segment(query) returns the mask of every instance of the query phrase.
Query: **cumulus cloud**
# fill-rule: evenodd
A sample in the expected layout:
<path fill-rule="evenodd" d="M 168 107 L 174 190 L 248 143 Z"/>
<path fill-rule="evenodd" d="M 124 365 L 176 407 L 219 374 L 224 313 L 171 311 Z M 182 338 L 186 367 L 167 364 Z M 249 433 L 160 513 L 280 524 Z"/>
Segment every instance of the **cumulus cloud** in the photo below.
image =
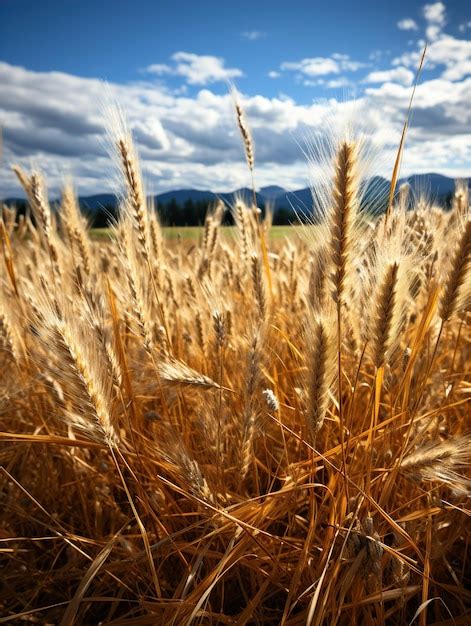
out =
<path fill-rule="evenodd" d="M 422 138 L 430 140 L 458 135 L 464 136 L 471 134 L 471 111 L 466 103 L 468 94 L 471 89 L 471 77 L 458 83 L 440 78 L 427 81 L 417 86 L 414 99 L 413 129 L 416 134 Z M 365 91 L 380 107 L 387 119 L 396 114 L 402 115 L 404 111 L 403 103 L 410 95 L 410 89 L 404 86 L 392 83 L 385 83 L 377 88 L 369 88 Z"/>
<path fill-rule="evenodd" d="M 253 41 L 266 37 L 267 33 L 263 31 L 257 30 L 251 30 L 247 31 L 243 31 L 241 34 L 242 37 L 250 41 Z"/>
<path fill-rule="evenodd" d="M 148 66 L 145 71 L 149 73 L 158 75 L 167 74 L 181 76 L 190 84 L 195 85 L 204 85 L 220 81 L 226 81 L 243 75 L 243 72 L 237 68 L 226 68 L 223 58 L 207 55 L 199 55 L 181 51 L 172 55 L 173 65 L 163 64 L 153 64 Z"/>
<path fill-rule="evenodd" d="M 461 23 L 458 28 L 460 32 L 464 33 L 467 29 L 471 29 L 471 21 L 466 22 L 462 23 Z"/>
<path fill-rule="evenodd" d="M 435 23 L 441 26 L 445 25 L 445 7 L 444 3 L 440 2 L 429 4 L 424 5 L 423 10 L 423 15 L 427 22 L 431 23 Z"/>
<path fill-rule="evenodd" d="M 368 74 L 362 81 L 366 83 L 378 83 L 393 82 L 408 86 L 412 84 L 414 77 L 413 72 L 403 67 L 397 67 L 388 70 L 378 71 L 374 71 Z"/>
<path fill-rule="evenodd" d="M 404 31 L 413 30 L 418 30 L 418 26 L 414 19 L 409 18 L 405 18 L 397 22 L 397 27 L 401 30 L 406 30 Z"/>
<path fill-rule="evenodd" d="M 321 76 L 335 73 L 339 73 L 340 69 L 338 64 L 334 59 L 330 58 L 317 57 L 315 58 L 307 58 L 297 62 L 283 62 L 280 66 L 282 70 L 297 71 L 307 76 Z"/>
<path fill-rule="evenodd" d="M 423 14 L 426 21 L 427 22 L 426 35 L 429 40 L 433 40 L 437 38 L 441 32 L 446 22 L 445 5 L 441 2 L 435 2 L 437 3 L 423 5 Z"/>
<path fill-rule="evenodd" d="M 283 62 L 279 68 L 283 71 L 292 71 L 297 72 L 299 76 L 305 76 L 309 78 L 334 74 L 338 74 L 343 71 L 356 71 L 365 65 L 363 63 L 351 60 L 349 56 L 344 54 L 335 53 L 330 57 L 321 57 L 305 58 L 295 62 Z"/>
<path fill-rule="evenodd" d="M 444 34 L 442 34 L 440 38 L 433 41 L 428 45 L 425 66 L 425 70 L 439 67 L 443 68 L 442 77 L 448 80 L 458 81 L 462 79 L 471 73 L 471 41 L 457 38 Z M 395 66 L 404 66 L 412 68 L 417 68 L 421 54 L 421 50 L 416 50 L 404 54 L 394 59 L 391 63 Z"/>
<path fill-rule="evenodd" d="M 105 102 L 110 99 L 119 102 L 126 113 L 138 147 L 149 188 L 156 192 L 183 186 L 228 190 L 248 182 L 241 142 L 235 119 L 231 94 L 218 95 L 204 88 L 194 96 L 178 95 L 161 85 L 141 83 L 124 85 L 110 84 L 107 89 L 101 81 L 55 72 L 35 72 L 1 62 L 0 67 L 0 118 L 3 127 L 4 151 L 0 179 L 0 197 L 18 193 L 18 186 L 8 167 L 17 162 L 27 168 L 37 164 L 45 171 L 53 191 L 57 192 L 63 174 L 70 172 L 77 177 L 80 193 L 116 190 L 105 119 Z M 315 127 L 325 115 L 326 107 L 314 106 L 302 107 L 286 97 L 268 99 L 255 95 L 244 102 L 257 146 L 257 167 L 259 185 L 273 181 L 273 164 L 285 164 L 278 174 L 281 183 L 291 187 L 301 186 L 300 180 L 307 181 L 306 166 L 298 143 L 307 123 Z"/>
<path fill-rule="evenodd" d="M 8 167 L 16 162 L 28 169 L 35 164 L 41 166 L 49 181 L 52 192 L 56 194 L 64 174 L 70 173 L 75 176 L 80 194 L 117 190 L 109 149 L 103 103 L 110 99 L 120 102 L 137 142 L 148 190 L 153 193 L 184 187 L 208 188 L 225 191 L 248 184 L 248 176 L 230 94 L 217 94 L 204 87 L 193 95 L 173 91 L 158 83 L 110 84 L 106 90 L 101 81 L 58 72 L 37 72 L 0 62 L 0 117 L 4 137 L 2 166 L 0 170 L 0 196 L 17 195 L 20 189 Z M 305 137 L 324 132 L 333 116 L 341 116 L 353 108 L 352 101 L 300 104 L 285 96 L 268 98 L 259 94 L 242 98 L 255 141 L 257 185 L 276 183 L 292 189 L 306 186 L 310 175 L 302 149 Z M 460 82 L 443 77 L 423 82 L 417 89 L 413 122 L 404 159 L 404 175 L 423 170 L 431 162 L 434 170 L 452 172 L 456 175 L 469 175 L 471 168 L 471 112 L 468 105 L 471 77 Z M 390 174 L 410 95 L 410 87 L 389 77 L 383 84 L 370 83 L 363 98 L 356 105 L 355 122 L 389 159 L 390 167 L 374 173 Z M 333 73 L 324 83 L 342 79 L 339 74 Z M 339 64 L 347 58 L 331 58 Z M 314 75 L 311 80 L 325 80 Z"/>
<path fill-rule="evenodd" d="M 431 70 L 439 70 L 441 78 L 451 81 L 460 81 L 471 74 L 471 43 L 469 39 L 459 38 L 446 33 L 443 30 L 446 24 L 446 17 L 445 6 L 441 1 L 431 4 L 425 4 L 422 10 L 426 23 L 426 33 L 429 43 L 425 59 L 424 72 Z M 392 65 L 414 69 L 418 66 L 425 41 L 419 40 L 416 49 L 405 53 L 393 59 Z M 470 22 L 459 25 L 459 30 L 463 33 Z"/>
<path fill-rule="evenodd" d="M 345 54 L 335 53 L 332 56 L 333 59 L 337 61 L 341 70 L 344 71 L 348 71 L 355 72 L 366 65 L 362 62 L 354 61 L 350 59 L 349 55 Z"/>
<path fill-rule="evenodd" d="M 326 89 L 335 89 L 344 88 L 354 85 L 347 77 L 340 76 L 340 77 L 327 80 L 322 78 L 314 79 L 304 79 L 302 82 L 303 85 L 307 87 L 314 87 L 321 86 Z"/>
<path fill-rule="evenodd" d="M 326 87 L 330 89 L 336 89 L 348 87 L 351 83 L 347 78 L 343 77 L 339 77 L 339 78 L 330 80 L 325 83 Z"/>

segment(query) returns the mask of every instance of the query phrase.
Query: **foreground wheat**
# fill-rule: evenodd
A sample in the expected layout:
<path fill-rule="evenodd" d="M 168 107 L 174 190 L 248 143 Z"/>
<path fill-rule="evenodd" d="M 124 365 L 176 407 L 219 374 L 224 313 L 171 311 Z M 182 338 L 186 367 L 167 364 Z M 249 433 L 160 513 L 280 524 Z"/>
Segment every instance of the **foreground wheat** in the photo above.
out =
<path fill-rule="evenodd" d="M 424 205 L 406 212 L 403 192 L 389 221 L 360 219 L 355 144 L 340 143 L 334 159 L 333 201 L 324 226 L 308 228 L 306 238 L 292 238 L 268 252 L 269 216 L 260 224 L 256 212 L 239 203 L 233 208 L 238 238 L 227 238 L 221 228 L 222 206 L 208 214 L 201 243 L 196 247 L 166 246 L 155 214 L 147 210 L 136 157 L 129 135 L 116 141 L 125 182 L 121 217 L 110 244 L 91 243 L 70 185 L 64 191 L 58 224 L 49 207 L 40 174 L 17 171 L 30 200 L 36 226 L 5 209 L 1 226 L 3 250 L 0 299 L 0 399 L 2 483 L 0 624 L 20 619 L 59 624 L 384 624 L 466 624 L 470 616 L 469 542 L 471 353 L 470 215 L 462 192 L 452 212 Z"/>

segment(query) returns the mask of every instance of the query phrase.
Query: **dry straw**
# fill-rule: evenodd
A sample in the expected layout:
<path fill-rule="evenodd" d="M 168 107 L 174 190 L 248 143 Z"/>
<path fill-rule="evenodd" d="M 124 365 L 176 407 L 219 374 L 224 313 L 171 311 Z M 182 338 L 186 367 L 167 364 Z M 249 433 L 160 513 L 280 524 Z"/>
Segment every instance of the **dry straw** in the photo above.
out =
<path fill-rule="evenodd" d="M 125 124 L 119 123 L 112 140 L 122 179 L 121 211 L 109 241 L 97 241 L 82 218 L 71 183 L 65 184 L 58 216 L 51 210 L 42 176 L 15 170 L 31 204 L 32 219 L 18 220 L 12 211 L 2 211 L 0 261 L 0 454 L 2 482 L 0 624 L 32 619 L 39 623 L 96 624 L 268 624 L 325 626 L 469 623 L 469 537 L 471 356 L 470 227 L 467 189 L 460 183 L 450 212 L 401 191 L 386 220 L 362 212 L 362 142 L 351 132 L 339 138 L 327 162 L 323 209 L 300 239 L 295 228 L 269 239 L 270 215 L 265 219 L 239 198 L 232 209 L 236 235 L 222 226 L 222 206 L 210 210 L 199 240 L 167 239 L 154 211 L 148 207 L 136 152 Z M 253 172 L 253 144 L 242 110 L 235 108 L 249 166 Z"/>

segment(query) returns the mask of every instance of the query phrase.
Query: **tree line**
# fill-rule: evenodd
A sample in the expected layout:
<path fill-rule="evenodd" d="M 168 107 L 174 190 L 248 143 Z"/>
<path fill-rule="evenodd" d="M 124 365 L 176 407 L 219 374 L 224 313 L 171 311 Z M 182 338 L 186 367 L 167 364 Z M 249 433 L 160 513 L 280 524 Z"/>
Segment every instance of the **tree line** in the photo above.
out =
<path fill-rule="evenodd" d="M 156 209 L 163 226 L 203 226 L 208 209 L 214 204 L 208 201 L 195 201 L 191 199 L 179 204 L 174 197 L 168 203 L 159 202 Z M 115 205 L 106 205 L 96 209 L 91 209 L 81 206 L 82 211 L 88 219 L 91 228 L 107 228 L 116 221 L 118 210 Z M 276 210 L 273 220 L 274 225 L 287 225 L 297 220 L 291 209 L 281 207 Z M 28 208 L 27 201 L 15 201 L 15 207 L 18 214 L 25 214 Z M 223 225 L 233 225 L 234 221 L 231 210 L 226 210 L 223 220 Z M 52 208 L 60 214 L 60 208 L 57 203 L 52 203 Z M 263 217 L 265 208 L 262 204 L 261 208 Z"/>

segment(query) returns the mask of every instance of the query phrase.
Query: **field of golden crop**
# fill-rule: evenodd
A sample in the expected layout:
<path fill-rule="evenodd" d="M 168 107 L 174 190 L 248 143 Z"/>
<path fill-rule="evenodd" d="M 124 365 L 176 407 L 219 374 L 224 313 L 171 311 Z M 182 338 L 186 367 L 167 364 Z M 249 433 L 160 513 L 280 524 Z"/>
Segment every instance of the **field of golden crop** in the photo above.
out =
<path fill-rule="evenodd" d="M 270 216 L 262 221 L 256 208 L 235 203 L 235 237 L 221 236 L 222 205 L 209 212 L 201 236 L 188 246 L 169 245 L 154 213 L 146 208 L 138 161 L 129 135 L 124 130 L 115 140 L 124 186 L 120 218 L 110 242 L 91 240 L 70 185 L 65 187 L 58 218 L 51 212 L 41 174 L 16 171 L 30 201 L 33 219 L 16 219 L 13 211 L 3 210 L 0 288 L 0 564 L 0 623 L 218 625 L 466 625 L 471 620 L 469 550 L 471 354 L 471 224 L 467 187 L 459 183 L 451 212 L 412 196 L 402 187 L 386 215 L 369 220 L 360 214 L 362 144 L 352 137 L 340 138 L 334 146 L 322 201 L 323 221 L 298 238 L 270 239 Z M 249 166 L 253 170 L 250 137 L 238 110 Z"/>

